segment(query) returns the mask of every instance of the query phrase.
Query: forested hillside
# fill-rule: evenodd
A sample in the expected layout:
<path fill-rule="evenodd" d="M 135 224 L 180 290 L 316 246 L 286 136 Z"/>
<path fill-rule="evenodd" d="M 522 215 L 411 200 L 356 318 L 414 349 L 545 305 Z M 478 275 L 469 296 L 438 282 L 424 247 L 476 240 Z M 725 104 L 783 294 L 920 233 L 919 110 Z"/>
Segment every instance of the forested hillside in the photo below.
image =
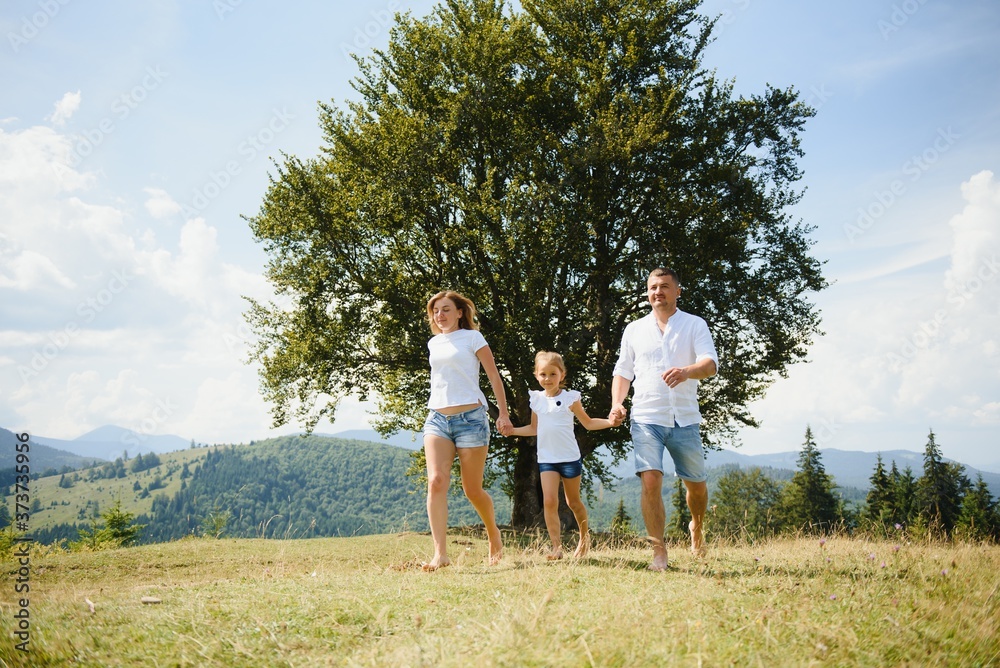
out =
<path fill-rule="evenodd" d="M 292 537 L 337 536 L 380 533 L 410 529 L 427 529 L 424 497 L 405 474 L 410 464 L 409 452 L 394 447 L 365 442 L 316 437 L 291 436 L 260 442 L 251 447 L 225 448 L 210 452 L 184 488 L 169 499 L 164 496 L 154 499 L 146 535 L 149 540 L 166 540 L 197 532 L 205 518 L 214 513 L 230 513 L 227 534 L 237 536 Z M 452 502 L 450 522 L 470 524 L 478 522 L 473 509 L 462 497 Z"/>
<path fill-rule="evenodd" d="M 236 446 L 230 445 L 161 455 L 152 468 L 121 460 L 65 477 L 57 487 L 53 479 L 43 479 L 35 484 L 44 512 L 33 522 L 35 538 L 45 543 L 64 538 L 75 541 L 80 528 L 89 527 L 90 517 L 113 498 L 120 498 L 125 509 L 136 513 L 136 521 L 145 525 L 140 542 L 159 542 L 205 532 L 206 521 L 222 527 L 225 535 L 237 537 L 302 537 L 358 535 L 404 530 L 427 530 L 425 498 L 406 474 L 411 461 L 409 451 L 386 445 L 316 436 L 290 436 Z M 460 492 L 451 502 L 449 521 L 452 525 L 479 524 L 479 518 Z M 76 509 L 75 521 L 44 522 L 45 513 L 55 513 L 63 501 Z M 501 494 L 494 494 L 501 523 L 509 517 L 509 504 Z"/>

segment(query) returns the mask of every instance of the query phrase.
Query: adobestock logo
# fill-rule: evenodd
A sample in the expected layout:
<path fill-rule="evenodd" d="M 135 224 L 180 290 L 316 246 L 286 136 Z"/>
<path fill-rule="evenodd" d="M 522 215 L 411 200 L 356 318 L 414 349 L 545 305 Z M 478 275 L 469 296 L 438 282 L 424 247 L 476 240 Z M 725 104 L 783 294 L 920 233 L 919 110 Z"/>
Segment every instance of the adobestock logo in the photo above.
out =
<path fill-rule="evenodd" d="M 21 47 L 36 37 L 50 22 L 61 10 L 63 6 L 69 4 L 70 0 L 43 0 L 38 3 L 39 10 L 30 16 L 22 16 L 20 32 L 8 32 L 8 41 L 14 53 L 18 53 Z"/>
<path fill-rule="evenodd" d="M 104 118 L 95 127 L 76 134 L 73 138 L 72 151 L 69 162 L 70 167 L 77 167 L 81 161 L 92 154 L 96 148 L 102 145 L 108 136 L 112 134 L 117 128 L 117 123 L 125 120 L 146 100 L 151 92 L 159 87 L 167 77 L 168 73 L 162 71 L 159 66 L 151 66 L 146 68 L 144 77 L 141 82 L 115 99 L 111 106 L 111 115 Z"/>
<path fill-rule="evenodd" d="M 919 154 L 913 156 L 904 162 L 900 168 L 903 175 L 909 177 L 908 181 L 901 178 L 894 179 L 886 190 L 880 190 L 873 193 L 874 199 L 868 205 L 857 210 L 857 218 L 853 224 L 848 223 L 844 225 L 844 232 L 849 242 L 853 243 L 867 232 L 908 191 L 908 185 L 917 182 L 961 137 L 950 128 L 939 129 L 933 143 Z"/>
<path fill-rule="evenodd" d="M 131 433 L 122 434 L 120 441 L 125 446 L 136 448 L 157 431 L 160 426 L 170 418 L 178 407 L 168 399 L 167 400 L 157 399 L 156 405 L 149 416 L 142 420 L 140 424 L 130 430 Z"/>
<path fill-rule="evenodd" d="M 385 10 L 373 10 L 369 15 L 373 18 L 362 26 L 355 27 L 354 38 L 350 44 L 342 42 L 340 46 L 345 59 L 351 60 L 352 54 L 366 49 L 371 46 L 373 39 L 377 36 L 391 24 L 395 13 L 399 7 L 399 3 L 395 0 L 390 0 Z"/>
<path fill-rule="evenodd" d="M 883 39 L 887 41 L 892 34 L 899 31 L 921 8 L 929 0 L 906 0 L 900 4 L 893 4 L 891 13 L 888 20 L 882 19 L 878 21 L 877 26 Z"/>
<path fill-rule="evenodd" d="M 921 350 L 928 349 L 946 330 L 945 326 L 953 314 L 950 309 L 939 309 L 934 313 L 933 317 L 920 323 L 913 333 L 903 341 L 898 350 L 887 354 L 886 358 L 892 371 L 899 372 L 906 363 L 913 360 Z M 993 252 L 989 258 L 984 259 L 970 278 L 954 286 L 949 290 L 946 300 L 947 304 L 952 305 L 956 311 L 969 302 L 989 283 L 995 280 L 1000 273 L 1000 262 Z"/>
<path fill-rule="evenodd" d="M 48 341 L 39 349 L 35 350 L 27 365 L 18 365 L 18 372 L 23 386 L 42 372 L 64 351 L 82 330 L 75 320 L 66 323 L 62 329 L 47 335 Z M 112 277 L 105 286 L 94 295 L 80 302 L 76 310 L 86 323 L 93 322 L 114 300 L 116 296 L 125 290 L 134 278 L 128 274 L 128 270 L 123 269 L 119 271 L 112 271 Z"/>
<path fill-rule="evenodd" d="M 210 171 L 208 180 L 200 187 L 195 188 L 189 203 L 182 205 L 182 214 L 188 219 L 197 217 L 232 184 L 235 177 L 241 174 L 244 166 L 254 160 L 276 137 L 288 127 L 295 116 L 283 108 L 280 111 L 274 108 L 272 116 L 266 124 L 239 144 L 236 151 L 242 160 L 232 159 L 227 161 L 221 169 Z"/>

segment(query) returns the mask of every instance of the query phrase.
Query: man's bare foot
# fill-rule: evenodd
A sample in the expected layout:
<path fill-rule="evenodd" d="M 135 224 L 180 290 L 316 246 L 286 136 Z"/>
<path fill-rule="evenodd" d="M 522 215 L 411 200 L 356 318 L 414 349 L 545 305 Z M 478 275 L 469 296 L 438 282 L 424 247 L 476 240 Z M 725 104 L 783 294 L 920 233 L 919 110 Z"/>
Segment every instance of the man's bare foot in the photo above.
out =
<path fill-rule="evenodd" d="M 657 572 L 666 570 L 668 565 L 666 544 L 662 541 L 650 537 L 646 538 L 652 543 L 653 549 L 653 562 L 648 566 L 648 570 Z"/>
<path fill-rule="evenodd" d="M 654 550 L 654 554 L 652 562 L 647 568 L 651 571 L 658 572 L 665 571 L 668 565 L 667 554 L 665 548 L 660 551 Z"/>
<path fill-rule="evenodd" d="M 547 556 L 547 560 L 552 561 L 559 560 L 563 558 L 563 553 L 561 547 L 551 549 Z"/>
<path fill-rule="evenodd" d="M 588 551 L 589 553 L 590 542 L 588 537 L 581 537 L 580 541 L 574 553 L 574 558 L 581 558 L 587 555 Z"/>
<path fill-rule="evenodd" d="M 488 536 L 489 548 L 489 565 L 495 565 L 501 561 L 503 548 L 501 535 L 498 529 L 495 531 L 495 535 L 491 533 Z"/>
<path fill-rule="evenodd" d="M 439 557 L 435 556 L 430 562 L 421 563 L 421 569 L 426 572 L 432 572 L 444 567 L 451 565 L 451 561 L 447 556 Z"/>
<path fill-rule="evenodd" d="M 692 542 L 691 551 L 693 555 L 700 558 L 705 556 L 707 552 L 704 543 L 703 533 L 699 528 L 696 532 L 695 528 L 695 524 L 692 520 L 689 524 L 689 530 L 691 534 L 691 540 Z"/>

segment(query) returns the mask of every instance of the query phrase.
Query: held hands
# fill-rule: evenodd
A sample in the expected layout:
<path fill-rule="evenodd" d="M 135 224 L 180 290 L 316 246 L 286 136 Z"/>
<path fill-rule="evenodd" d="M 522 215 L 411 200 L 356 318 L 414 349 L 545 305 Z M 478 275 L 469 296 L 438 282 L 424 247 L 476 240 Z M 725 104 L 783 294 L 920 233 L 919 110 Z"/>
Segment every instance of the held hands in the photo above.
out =
<path fill-rule="evenodd" d="M 627 412 L 623 405 L 617 403 L 611 410 L 608 416 L 608 421 L 611 423 L 612 427 L 616 427 L 622 424 L 627 414 Z"/>
<path fill-rule="evenodd" d="M 502 415 L 496 419 L 496 427 L 499 433 L 504 436 L 511 436 L 514 428 L 509 417 L 510 416 Z"/>

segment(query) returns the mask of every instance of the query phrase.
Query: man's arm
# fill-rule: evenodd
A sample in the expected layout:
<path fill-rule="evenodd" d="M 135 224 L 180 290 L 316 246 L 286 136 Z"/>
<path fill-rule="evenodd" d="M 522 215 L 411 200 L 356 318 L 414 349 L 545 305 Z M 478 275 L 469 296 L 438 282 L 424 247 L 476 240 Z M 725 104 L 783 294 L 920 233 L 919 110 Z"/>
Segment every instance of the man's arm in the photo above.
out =
<path fill-rule="evenodd" d="M 669 369 L 661 375 L 667 385 L 672 388 L 685 381 L 690 379 L 701 380 L 713 376 L 718 371 L 715 362 L 712 358 L 707 357 L 692 365 L 681 367 L 676 367 Z"/>
<path fill-rule="evenodd" d="M 613 422 L 617 420 L 620 421 L 625 419 L 627 412 L 623 404 L 625 399 L 628 395 L 631 385 L 631 381 L 623 376 L 615 375 L 613 377 L 611 391 L 611 409 L 608 419 Z"/>

